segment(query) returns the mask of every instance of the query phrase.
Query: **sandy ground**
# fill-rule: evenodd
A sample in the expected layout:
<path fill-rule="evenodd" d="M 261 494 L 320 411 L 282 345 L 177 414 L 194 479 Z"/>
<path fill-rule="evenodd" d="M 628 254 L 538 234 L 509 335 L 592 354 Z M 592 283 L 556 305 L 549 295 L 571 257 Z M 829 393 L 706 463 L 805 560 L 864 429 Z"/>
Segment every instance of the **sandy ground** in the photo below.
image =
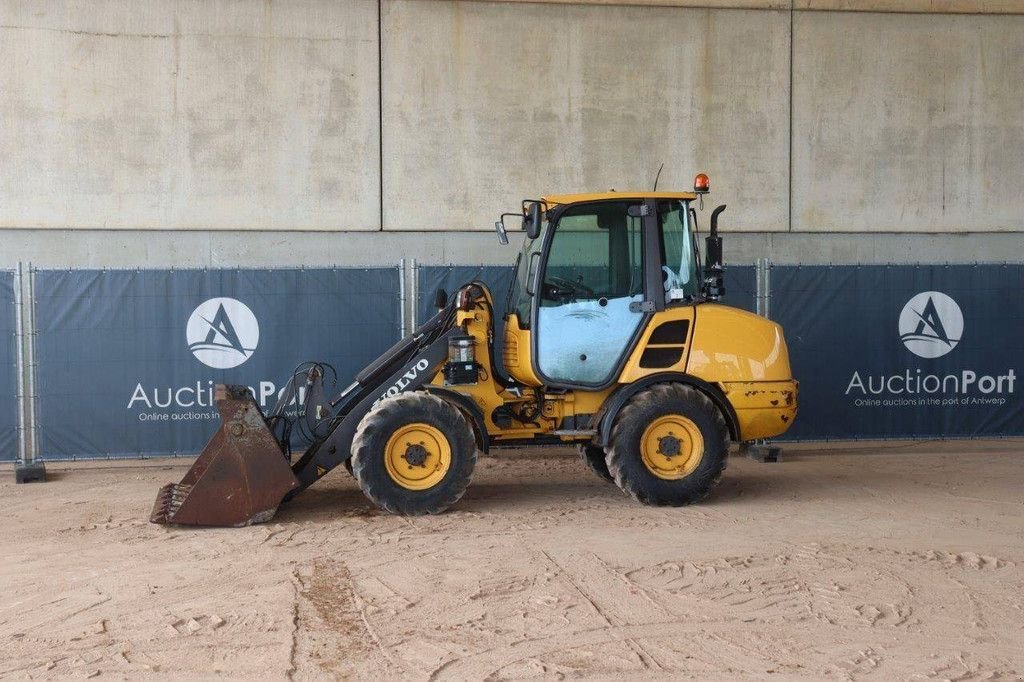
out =
<path fill-rule="evenodd" d="M 155 526 L 146 522 L 158 485 L 180 478 L 189 462 L 165 460 L 136 464 L 52 464 L 50 483 L 15 486 L 8 468 L 0 472 L 0 678 L 372 678 L 459 679 L 542 677 L 753 679 L 1020 679 L 1024 672 L 1024 442 L 1004 441 L 789 449 L 780 464 L 761 464 L 734 456 L 721 486 L 704 505 L 682 509 L 644 508 L 589 473 L 571 450 L 507 451 L 481 460 L 471 490 L 453 511 L 436 517 L 405 519 L 377 513 L 341 467 L 284 509 L 271 524 L 243 529 L 198 530 Z"/>

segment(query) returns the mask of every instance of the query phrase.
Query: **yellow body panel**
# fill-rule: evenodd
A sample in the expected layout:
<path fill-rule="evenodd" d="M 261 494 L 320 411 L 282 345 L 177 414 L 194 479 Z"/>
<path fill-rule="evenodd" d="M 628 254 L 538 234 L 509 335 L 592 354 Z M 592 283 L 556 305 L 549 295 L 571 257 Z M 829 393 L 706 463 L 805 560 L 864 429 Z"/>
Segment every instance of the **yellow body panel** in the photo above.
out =
<path fill-rule="evenodd" d="M 690 192 L 677 192 L 665 191 L 661 192 L 639 191 L 626 191 L 620 192 L 611 191 L 600 193 L 587 193 L 544 196 L 542 200 L 550 206 L 583 202 L 621 199 L 622 200 L 652 199 L 685 200 L 692 200 L 697 198 L 697 194 Z"/>
<path fill-rule="evenodd" d="M 798 386 L 793 380 L 788 381 L 728 382 L 722 385 L 722 389 L 735 410 L 743 440 L 755 440 L 779 435 L 789 427 L 796 415 Z"/>
<path fill-rule="evenodd" d="M 506 369 L 512 377 L 524 385 L 538 387 L 542 385 L 533 368 L 531 340 L 530 332 L 521 328 L 518 314 L 512 313 L 506 322 L 502 351 L 503 363 Z"/>
<path fill-rule="evenodd" d="M 792 379 L 787 349 L 781 327 L 765 318 L 739 309 L 717 304 L 704 304 L 696 308 L 696 323 L 693 330 L 687 372 L 711 383 L 721 383 L 731 381 L 786 381 Z"/>
<path fill-rule="evenodd" d="M 694 306 L 672 308 L 655 314 L 643 332 L 639 342 L 633 350 L 620 375 L 618 383 L 623 384 L 629 384 L 652 374 L 664 372 L 682 372 L 686 371 L 687 357 L 689 352 L 690 338 L 693 334 L 695 311 Z M 679 361 L 671 366 L 652 368 L 644 368 L 640 366 L 640 361 L 645 350 L 650 347 L 682 348 L 683 352 Z M 685 320 L 689 321 L 689 329 L 686 338 L 678 339 L 678 343 L 666 344 L 651 344 L 649 340 L 655 329 L 666 322 Z"/>
<path fill-rule="evenodd" d="M 792 378 L 787 349 L 781 326 L 760 316 L 731 307 L 715 304 L 705 304 L 696 308 L 696 322 L 692 336 L 686 372 L 718 387 L 724 392 L 736 413 L 741 440 L 752 440 L 780 435 L 789 428 L 796 413 L 798 385 Z"/>

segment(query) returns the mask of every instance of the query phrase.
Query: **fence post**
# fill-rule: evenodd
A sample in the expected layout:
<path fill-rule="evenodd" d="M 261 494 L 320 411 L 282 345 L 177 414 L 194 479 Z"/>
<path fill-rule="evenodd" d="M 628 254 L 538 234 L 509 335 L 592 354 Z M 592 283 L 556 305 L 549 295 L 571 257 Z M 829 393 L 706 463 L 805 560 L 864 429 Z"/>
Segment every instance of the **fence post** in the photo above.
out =
<path fill-rule="evenodd" d="M 15 320 L 15 356 L 17 416 L 18 444 L 17 462 L 21 463 L 25 461 L 27 452 L 26 433 L 25 395 L 23 319 L 22 302 L 22 295 L 23 263 L 18 261 L 13 289 Z"/>
<path fill-rule="evenodd" d="M 17 299 L 16 322 L 19 335 L 18 341 L 19 425 L 19 460 L 15 468 L 16 483 L 23 483 L 46 480 L 45 465 L 39 458 L 37 396 L 36 354 L 35 341 L 36 330 L 34 280 L 34 268 L 30 262 L 26 281 L 24 264 L 18 263 L 18 280 L 15 293 Z"/>
<path fill-rule="evenodd" d="M 407 319 L 406 312 L 407 303 L 406 294 L 406 258 L 401 258 L 398 266 L 399 286 L 399 338 L 405 338 L 408 334 L 406 320 Z"/>
<path fill-rule="evenodd" d="M 29 405 L 30 409 L 32 436 L 32 456 L 33 462 L 39 460 L 42 453 L 39 437 L 39 409 L 38 370 L 37 341 L 38 331 L 36 311 L 36 269 L 30 261 L 28 286 L 29 298 L 29 327 L 30 349 L 28 367 L 31 386 L 30 401 Z"/>
<path fill-rule="evenodd" d="M 418 328 L 418 306 L 419 300 L 418 273 L 419 265 L 414 257 L 411 261 L 410 290 L 410 334 Z"/>
<path fill-rule="evenodd" d="M 761 316 L 765 317 L 765 293 L 764 295 L 766 280 L 765 282 L 764 264 L 766 259 L 758 258 L 755 262 L 755 313 Z"/>

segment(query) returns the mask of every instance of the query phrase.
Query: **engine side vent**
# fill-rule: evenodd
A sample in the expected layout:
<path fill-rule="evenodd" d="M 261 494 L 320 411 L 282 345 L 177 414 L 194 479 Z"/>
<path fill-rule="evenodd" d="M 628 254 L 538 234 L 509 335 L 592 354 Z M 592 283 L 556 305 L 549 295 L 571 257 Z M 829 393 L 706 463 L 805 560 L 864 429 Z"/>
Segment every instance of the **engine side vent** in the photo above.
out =
<path fill-rule="evenodd" d="M 640 367 L 645 369 L 654 368 L 665 368 L 673 366 L 682 359 L 683 348 L 650 347 L 644 350 L 640 360 Z"/>
<path fill-rule="evenodd" d="M 663 323 L 654 329 L 648 340 L 639 362 L 640 367 L 645 369 L 666 368 L 674 366 L 682 360 L 686 345 L 689 328 L 689 320 L 676 320 Z"/>
<path fill-rule="evenodd" d="M 686 344 L 689 326 L 689 320 L 676 320 L 660 324 L 653 332 L 648 341 L 649 344 L 684 345 Z"/>

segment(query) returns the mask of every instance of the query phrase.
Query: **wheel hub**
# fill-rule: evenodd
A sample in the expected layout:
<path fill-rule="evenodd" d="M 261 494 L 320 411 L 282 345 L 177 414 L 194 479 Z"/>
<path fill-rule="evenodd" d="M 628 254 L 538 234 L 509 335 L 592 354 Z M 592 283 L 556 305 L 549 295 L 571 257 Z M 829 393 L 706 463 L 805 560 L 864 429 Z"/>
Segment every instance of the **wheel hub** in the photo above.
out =
<path fill-rule="evenodd" d="M 655 419 L 645 428 L 640 440 L 640 453 L 643 464 L 652 475 L 665 480 L 677 480 L 687 477 L 697 469 L 703 457 L 704 449 L 704 440 L 699 427 L 693 420 L 682 414 L 667 414 Z"/>
<path fill-rule="evenodd" d="M 429 454 L 422 443 L 408 443 L 405 452 L 402 456 L 410 466 L 424 467 Z"/>
<path fill-rule="evenodd" d="M 669 435 L 661 437 L 658 442 L 658 453 L 670 458 L 681 454 L 681 442 L 674 434 L 670 432 Z"/>
<path fill-rule="evenodd" d="M 444 433 L 433 425 L 421 422 L 413 422 L 400 427 L 392 434 L 384 448 L 384 460 L 387 472 L 392 480 L 399 486 L 411 490 L 426 490 L 440 483 L 445 477 L 451 465 L 452 459 L 452 449 Z"/>

